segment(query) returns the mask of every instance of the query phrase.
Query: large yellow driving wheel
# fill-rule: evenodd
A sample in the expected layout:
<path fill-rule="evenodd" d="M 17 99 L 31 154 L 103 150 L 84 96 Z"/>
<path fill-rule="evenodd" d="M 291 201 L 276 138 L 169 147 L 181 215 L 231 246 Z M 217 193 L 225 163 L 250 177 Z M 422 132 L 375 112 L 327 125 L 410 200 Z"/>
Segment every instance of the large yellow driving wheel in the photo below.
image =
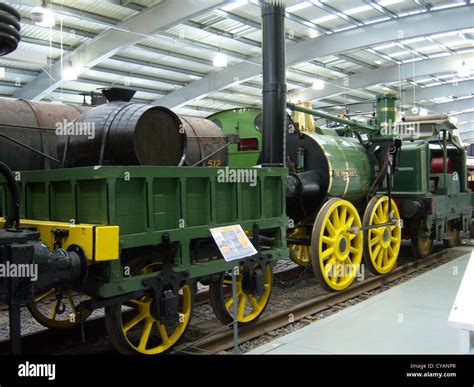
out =
<path fill-rule="evenodd" d="M 210 303 L 217 318 L 224 324 L 230 324 L 233 320 L 233 306 L 235 301 L 237 304 L 237 321 L 242 325 L 250 323 L 258 319 L 268 305 L 272 288 L 272 270 L 270 265 L 266 264 L 264 270 L 259 263 L 254 270 L 259 274 L 263 276 L 263 287 L 260 292 L 256 292 L 255 289 L 251 289 L 251 276 L 246 268 L 242 268 L 236 278 L 236 301 L 232 295 L 232 278 L 230 273 L 222 273 L 219 279 L 210 283 Z"/>
<path fill-rule="evenodd" d="M 371 272 L 375 274 L 385 274 L 391 271 L 395 267 L 400 250 L 401 240 L 401 226 L 399 222 L 400 216 L 397 206 L 393 200 L 391 202 L 391 209 L 389 209 L 389 200 L 387 196 L 375 196 L 370 201 L 365 211 L 363 219 L 363 228 L 381 224 L 390 223 L 394 221 L 397 223 L 375 228 L 371 228 L 364 231 L 364 260 L 366 265 Z"/>
<path fill-rule="evenodd" d="M 311 253 L 311 258 L 313 270 L 316 276 L 321 282 L 324 287 L 330 290 L 339 291 L 346 289 L 353 281 L 356 277 L 362 259 L 363 243 L 363 233 L 360 231 L 361 223 L 360 217 L 356 209 L 350 202 L 337 198 L 332 198 L 325 203 L 317 215 L 312 234 Z"/>
<path fill-rule="evenodd" d="M 80 302 L 89 298 L 85 295 L 76 293 L 71 290 L 66 288 L 59 291 L 55 287 L 44 292 L 34 298 L 33 302 L 27 305 L 28 310 L 37 321 L 44 326 L 51 329 L 70 329 L 75 327 L 81 323 L 81 316 L 84 321 L 90 316 L 91 311 L 87 310 L 78 311 L 77 307 Z"/>
<path fill-rule="evenodd" d="M 303 245 L 289 244 L 290 252 L 290 258 L 297 264 L 301 266 L 306 266 L 311 262 L 310 245 Z M 309 240 L 310 236 L 308 232 L 306 227 L 301 223 L 299 223 L 296 228 L 293 229 L 289 234 L 289 238 L 301 239 L 305 239 Z"/>
<path fill-rule="evenodd" d="M 163 353 L 171 349 L 180 339 L 184 334 L 191 318 L 193 302 L 193 290 L 189 284 L 184 284 L 179 288 L 178 299 L 178 314 L 174 321 L 166 323 L 159 320 L 156 313 L 156 306 L 155 297 L 148 295 L 120 304 L 114 305 L 106 308 L 105 312 L 107 332 L 117 350 L 124 354 L 138 354 L 155 355 Z M 161 265 L 153 263 L 139 270 L 138 275 L 149 273 L 160 269 Z"/>

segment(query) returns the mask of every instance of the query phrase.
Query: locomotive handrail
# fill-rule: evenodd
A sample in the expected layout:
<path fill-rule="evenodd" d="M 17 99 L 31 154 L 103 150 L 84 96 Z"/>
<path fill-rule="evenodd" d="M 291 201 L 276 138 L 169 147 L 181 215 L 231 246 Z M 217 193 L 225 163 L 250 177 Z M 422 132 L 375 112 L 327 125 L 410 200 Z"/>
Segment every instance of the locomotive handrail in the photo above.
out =
<path fill-rule="evenodd" d="M 349 127 L 367 131 L 370 132 L 378 132 L 378 128 L 361 123 L 354 120 L 349 120 L 320 111 L 312 109 L 300 107 L 292 103 L 287 103 L 287 108 L 293 111 L 296 111 L 318 117 L 325 118 L 349 126 Z"/>

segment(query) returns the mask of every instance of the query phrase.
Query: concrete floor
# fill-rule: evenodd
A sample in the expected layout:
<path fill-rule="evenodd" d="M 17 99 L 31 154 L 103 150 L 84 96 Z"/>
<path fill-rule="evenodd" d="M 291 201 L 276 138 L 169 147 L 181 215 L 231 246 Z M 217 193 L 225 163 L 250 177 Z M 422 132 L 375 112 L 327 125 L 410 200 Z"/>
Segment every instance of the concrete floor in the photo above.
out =
<path fill-rule="evenodd" d="M 466 267 L 471 254 L 467 254 L 435 269 L 423 274 L 360 303 L 255 349 L 249 353 L 254 354 L 403 354 L 439 354 L 460 353 L 460 332 L 448 325 L 448 318 Z"/>

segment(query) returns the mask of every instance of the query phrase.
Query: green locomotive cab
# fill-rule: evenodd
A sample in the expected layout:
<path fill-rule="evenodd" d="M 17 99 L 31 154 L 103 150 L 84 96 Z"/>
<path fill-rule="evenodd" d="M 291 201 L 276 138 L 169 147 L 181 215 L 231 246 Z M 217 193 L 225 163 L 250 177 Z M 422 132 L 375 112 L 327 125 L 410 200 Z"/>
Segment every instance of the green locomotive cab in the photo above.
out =
<path fill-rule="evenodd" d="M 470 227 L 472 208 L 474 204 L 474 196 L 467 187 L 467 180 L 466 153 L 453 132 L 455 128 L 444 115 L 416 121 L 410 119 L 404 124 L 413 126 L 419 138 L 404 142 L 393 183 L 392 192 L 400 207 L 401 216 L 406 223 L 405 230 L 411 234 L 412 249 L 415 256 L 421 258 L 427 256 L 431 251 L 435 240 L 442 241 L 446 247 L 452 247 L 460 242 L 460 231 L 468 231 Z"/>

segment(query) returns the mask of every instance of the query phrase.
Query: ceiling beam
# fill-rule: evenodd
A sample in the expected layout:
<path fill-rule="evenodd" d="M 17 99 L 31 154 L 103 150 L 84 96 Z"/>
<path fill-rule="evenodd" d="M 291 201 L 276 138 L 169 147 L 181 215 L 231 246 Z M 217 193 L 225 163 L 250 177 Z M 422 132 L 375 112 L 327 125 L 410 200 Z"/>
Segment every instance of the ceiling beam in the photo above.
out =
<path fill-rule="evenodd" d="M 346 61 L 359 65 L 359 66 L 371 69 L 375 69 L 379 67 L 377 66 L 362 60 L 354 58 L 354 57 L 344 54 L 338 54 L 338 57 L 345 60 Z"/>
<path fill-rule="evenodd" d="M 468 139 L 474 142 L 474 121 L 465 124 L 457 126 L 458 132 L 463 140 Z"/>
<path fill-rule="evenodd" d="M 375 1 L 371 0 L 364 0 L 364 2 L 381 13 L 392 18 L 397 18 L 398 16 L 397 14 L 382 6 Z"/>
<path fill-rule="evenodd" d="M 448 114 L 452 112 L 457 112 L 465 110 L 474 109 L 474 98 L 470 98 L 468 99 L 463 99 L 451 102 L 443 103 L 427 106 L 428 109 L 437 112 L 442 113 L 446 113 Z"/>
<path fill-rule="evenodd" d="M 413 90 L 408 89 L 404 91 L 404 95 L 403 102 L 407 104 L 412 104 L 430 100 L 443 97 L 460 96 L 474 92 L 474 80 L 469 80 L 456 83 L 449 83 L 437 86 L 421 88 L 415 88 L 415 98 L 413 94 Z"/>
<path fill-rule="evenodd" d="M 401 92 L 403 96 L 402 101 L 405 105 L 414 105 L 414 101 L 419 104 L 421 101 L 425 101 L 425 105 L 427 100 L 443 97 L 456 96 L 460 96 L 474 92 L 474 80 L 470 80 L 468 81 L 458 82 L 457 86 L 453 83 L 425 88 L 416 88 L 415 101 L 413 94 L 413 90 L 406 89 Z M 361 103 L 343 104 L 338 104 L 342 106 L 349 106 L 351 112 L 368 110 L 372 104 L 376 100 Z M 322 105 L 317 108 L 326 109 L 333 105 Z"/>
<path fill-rule="evenodd" d="M 313 2 L 313 6 L 314 5 L 325 11 L 342 19 L 354 25 L 358 26 L 362 26 L 363 24 L 362 22 L 357 19 L 352 17 L 329 5 L 319 1 L 317 2 Z"/>
<path fill-rule="evenodd" d="M 109 67 L 95 66 L 90 70 L 105 74 L 112 74 L 117 75 L 123 77 L 133 78 L 141 80 L 156 82 L 162 83 L 179 86 L 183 87 L 187 84 L 185 81 L 172 80 L 168 78 L 164 78 L 153 75 L 148 75 L 140 73 L 133 71 L 126 71 L 108 68 Z"/>
<path fill-rule="evenodd" d="M 456 117 L 458 120 L 458 122 L 468 121 L 469 122 L 474 122 L 474 110 L 473 112 L 457 114 L 455 115 L 451 115 L 451 117 Z"/>
<path fill-rule="evenodd" d="M 301 101 L 311 101 L 356 90 L 379 84 L 388 84 L 396 82 L 400 80 L 400 73 L 409 74 L 412 68 L 412 63 L 400 65 L 393 65 L 353 75 L 346 78 L 340 78 L 333 81 L 329 84 L 327 83 L 323 90 L 315 90 L 309 88 L 301 92 L 290 94 L 288 99 L 294 102 Z M 416 72 L 417 76 L 425 76 L 439 72 L 441 68 L 444 71 L 455 71 L 460 61 L 472 58 L 472 54 L 463 54 L 461 55 L 455 55 L 439 58 L 425 60 L 417 62 L 416 67 Z"/>
<path fill-rule="evenodd" d="M 474 8 L 469 6 L 443 10 L 393 19 L 346 31 L 326 35 L 303 41 L 287 47 L 287 65 L 289 66 L 330 55 L 334 55 L 360 47 L 366 47 L 393 41 L 472 27 L 472 20 L 474 16 Z M 248 62 L 236 64 L 211 74 L 200 80 L 193 82 L 187 86 L 169 94 L 161 99 L 157 99 L 154 103 L 172 108 L 185 105 L 189 101 L 204 96 L 214 90 L 222 89 L 230 85 L 254 78 L 261 74 L 261 54 L 248 58 Z M 403 31 L 403 35 L 399 35 L 399 31 Z"/>
<path fill-rule="evenodd" d="M 117 53 L 124 48 L 134 44 L 143 39 L 143 34 L 150 34 L 170 28 L 209 11 L 225 3 L 225 0 L 203 0 L 199 1 L 189 0 L 181 0 L 179 8 L 172 0 L 167 1 L 157 4 L 127 19 L 117 26 L 125 30 L 109 29 L 101 33 L 91 40 L 73 50 L 68 56 L 67 60 L 72 62 L 73 66 L 79 65 L 88 68 L 92 67 Z M 44 72 L 40 73 L 37 77 L 15 93 L 13 97 L 39 100 L 53 91 L 63 83 L 61 71 L 61 64 L 58 60 L 53 66 L 50 76 Z M 132 30 L 135 32 L 125 31 Z"/>
<path fill-rule="evenodd" d="M 150 61 L 141 60 L 133 58 L 128 57 L 123 55 L 113 55 L 110 59 L 116 60 L 121 62 L 134 64 L 147 67 L 154 68 L 175 73 L 189 75 L 201 78 L 205 76 L 206 74 L 198 71 L 190 70 L 170 65 L 162 64 L 156 62 Z"/>

